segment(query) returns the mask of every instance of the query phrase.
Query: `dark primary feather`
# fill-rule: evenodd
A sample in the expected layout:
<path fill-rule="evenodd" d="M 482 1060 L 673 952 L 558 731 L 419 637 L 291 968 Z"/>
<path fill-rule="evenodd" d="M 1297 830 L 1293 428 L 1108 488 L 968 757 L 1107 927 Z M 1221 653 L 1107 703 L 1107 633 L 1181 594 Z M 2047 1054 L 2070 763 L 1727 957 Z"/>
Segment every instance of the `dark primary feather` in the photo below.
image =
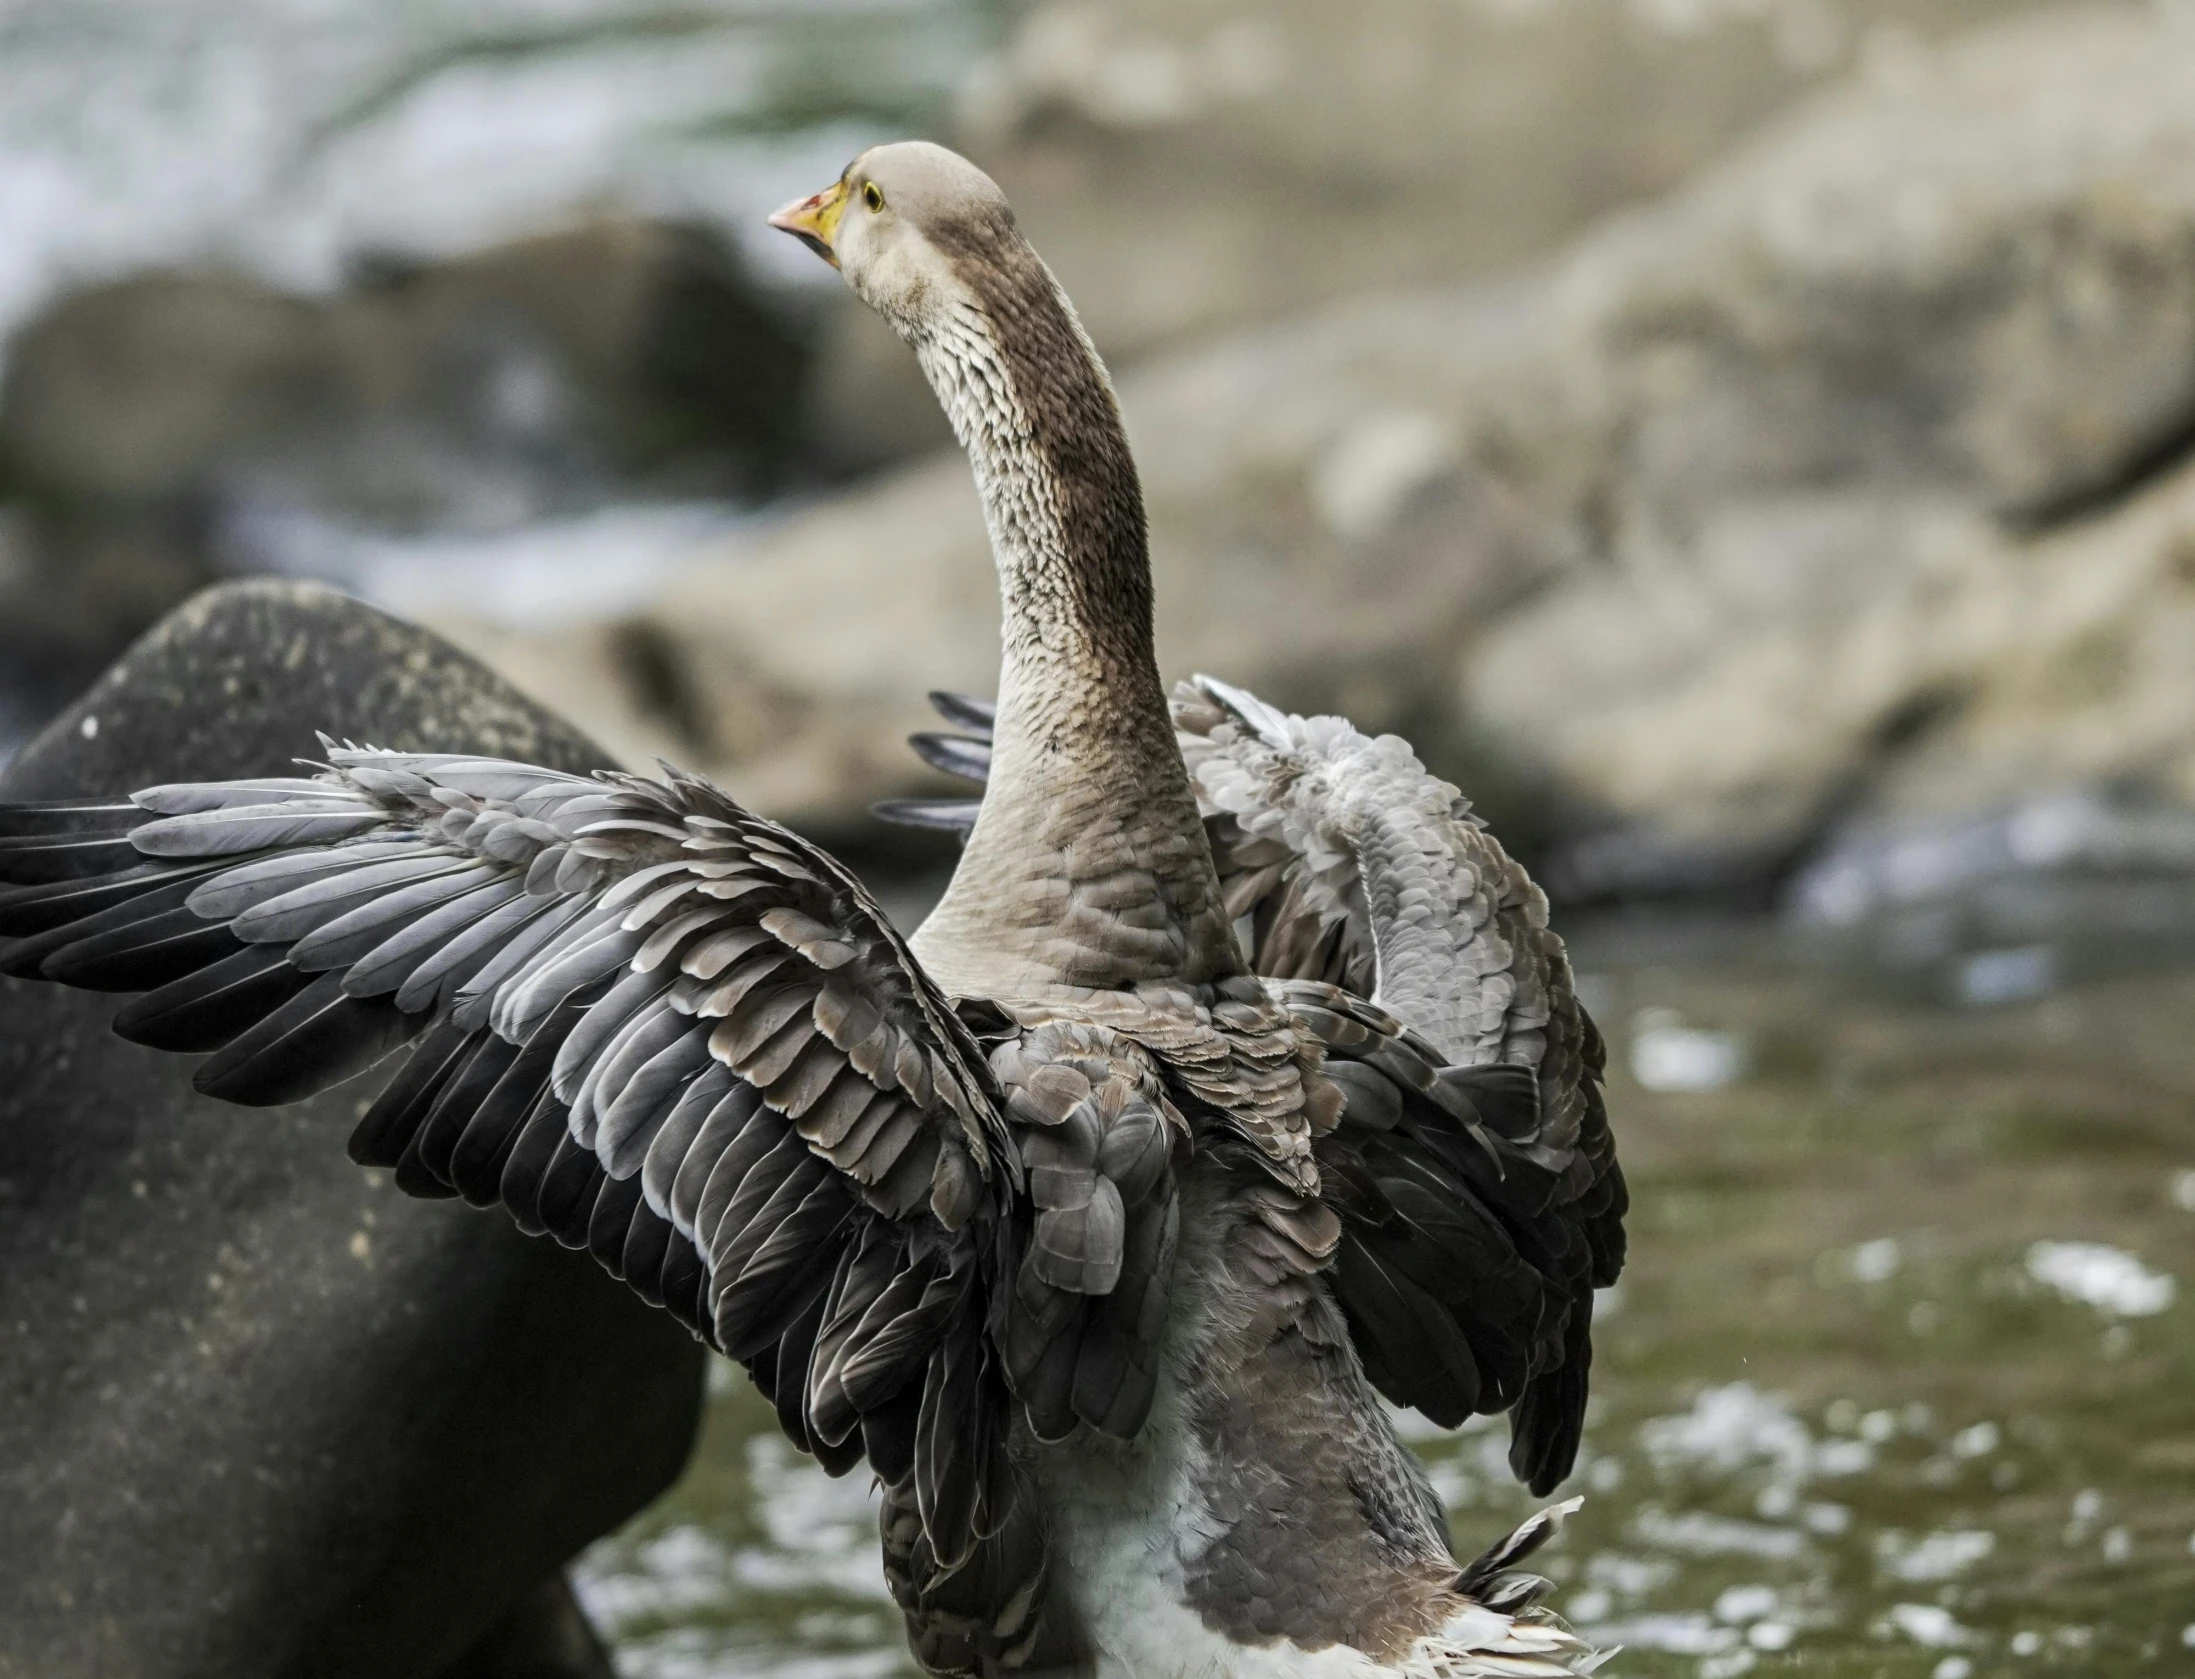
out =
<path fill-rule="evenodd" d="M 925 762 L 945 773 L 980 784 L 988 781 L 992 753 L 989 740 L 939 732 L 919 732 L 909 737 L 909 744 Z"/>
<path fill-rule="evenodd" d="M 978 697 L 946 690 L 930 691 L 927 697 L 932 708 L 952 727 L 987 745 L 992 742 L 996 723 L 996 704 Z"/>
<path fill-rule="evenodd" d="M 116 1015 L 112 1027 L 123 1039 L 156 1049 L 182 1053 L 208 1053 L 225 1047 L 250 1023 L 270 1015 L 314 982 L 314 977 L 291 965 L 280 946 L 247 946 L 228 957 L 132 999 Z"/>
<path fill-rule="evenodd" d="M 0 964 L 61 982 L 138 992 L 118 1021 L 138 1041 L 211 1056 L 195 1072 L 200 1089 L 248 1105 L 294 1100 L 362 1070 L 408 1042 L 414 1051 L 359 1122 L 351 1150 L 411 1193 L 503 1201 L 521 1227 L 585 1249 L 750 1369 L 796 1441 L 842 1473 L 866 1452 L 921 1510 L 930 1564 L 949 1569 L 1010 1520 L 1016 1491 L 1005 1453 L 1007 1390 L 989 1329 L 1018 1164 L 986 1058 L 856 881 L 827 856 L 693 780 L 582 779 L 464 755 L 386 754 L 331 746 L 322 777 L 154 788 L 130 800 L 0 808 Z"/>
<path fill-rule="evenodd" d="M 1595 1059 L 1579 1063 L 1582 1115 L 1565 1141 L 1539 1099 L 1542 1085 L 1505 1068 L 1442 1069 L 1432 1048 L 1375 1006 L 1327 985 L 1299 980 L 1280 988 L 1299 1019 L 1328 1045 L 1327 1070 L 1349 1095 L 1341 1124 L 1316 1145 L 1329 1200 L 1342 1216 L 1344 1238 L 1332 1276 L 1369 1378 L 1389 1397 L 1451 1427 L 1476 1410 L 1512 1412 L 1512 1468 L 1534 1491 L 1545 1492 L 1567 1475 L 1575 1457 L 1587 1393 L 1593 1289 L 1611 1284 L 1621 1266 L 1624 1188 L 1609 1142 Z"/>
<path fill-rule="evenodd" d="M 35 827 L 25 818 L 16 825 L 28 831 L 0 836 L 0 877 L 17 886 L 66 882 L 126 870 L 142 860 L 129 838 L 104 829 L 51 831 Z"/>
<path fill-rule="evenodd" d="M 894 825 L 945 830 L 965 835 L 972 830 L 981 802 L 971 799 L 894 798 L 874 802 L 870 807 L 872 814 L 880 820 Z"/>

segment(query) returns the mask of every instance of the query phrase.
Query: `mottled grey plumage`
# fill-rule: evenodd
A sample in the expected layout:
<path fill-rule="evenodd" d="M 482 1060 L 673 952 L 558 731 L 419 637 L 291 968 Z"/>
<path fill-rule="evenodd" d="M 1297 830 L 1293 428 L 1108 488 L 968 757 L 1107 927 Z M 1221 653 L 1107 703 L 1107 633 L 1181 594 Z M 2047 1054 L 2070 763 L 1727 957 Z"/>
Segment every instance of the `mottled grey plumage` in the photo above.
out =
<path fill-rule="evenodd" d="M 1142 501 L 1108 380 L 1066 301 L 987 179 L 934 146 L 867 153 L 831 192 L 780 214 L 913 344 L 972 459 L 999 566 L 1006 621 L 998 707 L 942 696 L 954 734 L 918 741 L 925 758 L 988 783 L 951 886 L 914 940 L 903 943 L 856 880 L 824 853 L 689 776 L 575 778 L 515 763 L 329 746 L 321 773 L 285 780 L 154 788 L 115 803 L 0 809 L 0 970 L 140 994 L 116 1019 L 126 1037 L 208 1057 L 199 1087 L 247 1104 L 293 1100 L 410 1044 L 409 1062 L 360 1121 L 351 1148 L 413 1193 L 502 1202 L 522 1227 L 585 1249 L 747 1368 L 794 1441 L 838 1473 L 865 1459 L 884 1484 L 884 1568 L 918 1656 L 941 1674 L 1524 1676 L 1584 1671 L 1591 1660 L 1511 1568 L 1545 1533 L 1530 1527 L 1459 1574 L 1436 1500 L 1373 1392 L 1453 1424 L 1475 1411 L 1513 1410 L 1515 1467 L 1537 1489 L 1568 1472 L 1583 1412 L 1591 1294 L 1620 1264 L 1622 1191 L 1597 1090 L 1599 1051 L 1535 888 L 1400 743 L 1282 714 L 1208 680 L 1166 704 L 1154 658 Z"/>
<path fill-rule="evenodd" d="M 1535 1488 L 1553 1485 L 1574 1458 L 1590 1357 L 1591 1294 L 1621 1270 L 1626 1198 L 1598 1088 L 1603 1048 L 1576 996 L 1562 942 L 1547 928 L 1545 897 L 1475 818 L 1455 788 L 1431 776 L 1398 738 L 1367 739 L 1342 719 L 1293 717 L 1208 677 L 1177 687 L 1172 712 L 1203 811 L 1238 942 L 1252 967 L 1323 1048 L 1322 1077 L 1346 1093 L 1346 1121 L 1314 1146 L 1325 1199 L 1343 1213 L 1346 1238 L 1331 1277 L 1370 1378 L 1387 1397 L 1451 1426 L 1478 1410 L 1514 1410 L 1516 1471 Z M 981 703 L 947 694 L 938 707 L 982 741 Z"/>

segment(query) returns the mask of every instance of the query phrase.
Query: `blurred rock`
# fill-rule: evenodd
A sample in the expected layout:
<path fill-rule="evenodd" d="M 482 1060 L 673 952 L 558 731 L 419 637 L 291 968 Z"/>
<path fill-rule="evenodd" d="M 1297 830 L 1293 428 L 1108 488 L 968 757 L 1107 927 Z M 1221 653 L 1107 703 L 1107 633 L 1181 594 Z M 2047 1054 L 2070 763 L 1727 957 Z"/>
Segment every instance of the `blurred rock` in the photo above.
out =
<path fill-rule="evenodd" d="M 732 249 L 700 230 L 606 218 L 439 264 L 384 265 L 333 299 L 294 298 L 237 275 L 156 274 L 74 294 L 22 331 L 12 343 L 0 413 L 0 440 L 18 489 L 56 500 L 126 502 L 257 493 L 291 497 L 389 529 L 508 523 L 512 502 L 532 509 L 580 504 L 610 483 L 674 474 L 698 489 L 748 493 L 769 486 L 795 445 L 794 397 L 804 358 L 792 330 L 744 278 Z"/>
<path fill-rule="evenodd" d="M 2140 952 L 2184 951 L 2195 938 L 2195 739 L 2195 463 L 2184 464 L 2119 507 L 2030 540 L 1977 546 L 1967 567 L 1937 575 L 1924 599 L 1878 606 L 1829 656 L 1839 670 L 1877 666 L 1931 701 L 1928 725 L 1876 767 L 1861 811 L 1832 825 L 1793 880 L 1790 899 L 1800 921 L 1877 960 L 1926 969 L 1980 950 L 2070 940 L 2073 969 L 2092 953 L 2118 965 Z"/>
<path fill-rule="evenodd" d="M 1371 295 L 1148 359 L 1119 380 L 1151 507 L 1165 666 L 1222 673 L 1295 708 L 1332 707 L 1413 737 L 1576 895 L 1692 890 L 1765 894 L 1833 821 L 1937 800 L 1969 812 L 2050 779 L 2128 778 L 2194 799 L 2195 716 L 2176 648 L 2189 587 L 2183 463 L 2195 428 L 2195 24 L 2172 10 L 2102 6 L 2029 17 L 1936 51 L 1912 35 L 1876 36 L 1862 70 L 1660 205 L 1606 223 L 1546 268 L 1509 282 Z M 828 829 L 916 777 L 898 736 L 921 722 L 920 691 L 994 680 L 996 611 L 984 537 L 964 464 L 948 456 L 787 520 L 718 554 L 631 624 L 494 654 L 539 693 L 616 696 L 580 711 L 611 743 L 709 765 L 750 798 Z"/>
<path fill-rule="evenodd" d="M 2037 0 L 1363 0 L 1042 0 L 1017 8 L 1002 46 L 975 70 L 943 135 L 997 177 L 1116 371 L 1155 353 L 1351 296 L 1493 276 L 1544 253 L 1597 216 L 1670 190 L 1766 117 L 1859 59 L 1894 56 L 1950 31 L 2024 10 Z M 839 466 L 874 466 L 950 441 L 944 423 L 905 350 L 868 311 L 849 305 L 828 311 L 810 409 L 818 447 Z"/>
<path fill-rule="evenodd" d="M 1343 296 L 1492 275 L 1538 255 L 1603 212 L 1666 192 L 1795 95 L 1871 53 L 2010 14 L 2021 0 L 1369 0 L 1339 7 L 1317 0 L 1043 0 L 1022 10 L 1004 46 L 963 91 L 955 139 L 1000 179 L 1035 241 L 1065 280 L 1101 349 L 1122 360 L 1191 335 L 1286 315 Z"/>
<path fill-rule="evenodd" d="M 819 463 L 831 474 L 849 478 L 887 468 L 953 445 L 950 427 L 908 349 L 882 319 L 848 295 L 829 295 L 818 307 L 815 358 L 803 399 L 805 424 Z"/>
<path fill-rule="evenodd" d="M 2140 494 L 2195 447 L 2195 29 L 2178 13 L 2103 7 L 2049 15 L 1986 33 L 1941 54 L 1898 59 L 1828 98 L 1676 198 L 1589 241 L 1554 277 L 1538 365 L 1492 393 L 1501 406 L 1477 434 L 1571 564 L 1569 579 L 1489 631 L 1463 662 L 1467 712 L 1611 834 L 1572 853 L 1572 886 L 1613 889 L 1771 873 L 1852 802 L 1994 799 L 2048 777 L 2041 754 L 2080 774 L 2161 777 L 2184 789 L 2195 724 L 2160 724 L 2185 689 L 2145 661 L 2113 678 L 2078 723 L 2046 718 L 2056 699 L 2016 707 L 2059 615 L 2114 617 L 2131 638 L 2144 616 L 2180 614 L 2181 493 Z"/>
<path fill-rule="evenodd" d="M 133 1675 L 137 1679 L 424 1679 L 446 1671 L 593 1679 L 605 1671 L 555 1574 L 574 1553 L 656 1496 L 682 1467 L 699 1417 L 702 1350 L 581 1254 L 520 1236 L 501 1215 L 408 1198 L 345 1159 L 343 1140 L 381 1081 L 374 1073 L 304 1104 L 252 1113 L 193 1095 L 187 1062 L 118 1041 L 107 1029 L 117 999 L 0 980 L 0 1579 L 0 1672 Z M 3 784 L 11 798 L 99 795 L 163 780 L 283 773 L 319 729 L 396 746 L 492 751 L 577 770 L 602 761 L 599 749 L 430 636 L 316 586 L 260 583 L 209 591 L 167 619 L 22 755 Z"/>
<path fill-rule="evenodd" d="M 1438 745 L 1450 736 L 1450 655 L 1476 615 L 1512 603 L 1543 567 L 1509 495 L 1376 391 L 1352 392 L 1347 359 L 1327 356 L 1334 339 L 1296 331 L 1130 377 L 1122 391 L 1154 521 L 1161 662 L 1174 673 L 1205 667 L 1303 707 L 1343 708 L 1370 726 L 1403 728 Z M 934 723 L 923 696 L 939 686 L 990 693 L 998 673 L 998 587 L 968 466 L 956 452 L 825 503 L 699 562 L 643 613 L 620 624 L 538 633 L 456 621 L 438 626 L 524 687 L 572 711 L 628 762 L 660 755 L 709 770 L 746 801 L 844 844 L 868 831 L 866 805 L 881 794 L 942 785 L 906 751 L 905 733 Z M 1321 443 L 1338 431 L 1345 460 L 1308 482 Z M 1324 493 L 1348 534 L 1338 537 L 1315 508 Z"/>
<path fill-rule="evenodd" d="M 0 569 L 0 655 L 49 698 L 62 699 L 149 621 L 220 570 L 294 568 L 292 531 L 300 519 L 387 532 L 495 531 L 640 492 L 751 497 L 778 484 L 799 447 L 804 334 L 744 276 L 730 247 L 702 231 L 633 220 L 598 220 L 442 264 L 383 268 L 332 299 L 296 298 L 234 274 L 155 274 L 73 294 L 11 342 L 0 404 L 0 467 L 12 508 L 7 540 L 13 563 Z"/>

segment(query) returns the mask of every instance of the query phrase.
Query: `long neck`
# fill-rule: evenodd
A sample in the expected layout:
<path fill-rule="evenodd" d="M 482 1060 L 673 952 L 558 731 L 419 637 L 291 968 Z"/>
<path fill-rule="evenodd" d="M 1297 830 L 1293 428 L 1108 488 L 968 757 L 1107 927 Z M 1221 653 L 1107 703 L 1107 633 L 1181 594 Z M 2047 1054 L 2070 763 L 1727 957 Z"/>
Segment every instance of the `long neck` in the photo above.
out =
<path fill-rule="evenodd" d="M 1152 589 L 1142 497 L 1109 380 L 1048 271 L 1023 246 L 1020 260 L 986 264 L 977 297 L 915 337 L 918 353 L 972 463 L 1000 576 L 1004 627 L 994 754 L 984 804 L 949 889 L 915 941 L 922 960 L 948 989 L 965 994 L 1036 998 L 1064 987 L 1120 988 L 1155 979 L 1207 980 L 1239 967 L 1202 824 L 1178 749 L 1153 650 Z"/>

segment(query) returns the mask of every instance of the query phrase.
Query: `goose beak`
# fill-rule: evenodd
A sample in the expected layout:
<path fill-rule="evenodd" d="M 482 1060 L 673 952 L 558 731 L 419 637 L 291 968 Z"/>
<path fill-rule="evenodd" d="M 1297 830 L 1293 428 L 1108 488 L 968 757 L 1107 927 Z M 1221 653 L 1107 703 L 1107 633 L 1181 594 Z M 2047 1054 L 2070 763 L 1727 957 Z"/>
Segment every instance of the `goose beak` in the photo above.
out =
<path fill-rule="evenodd" d="M 832 243 L 846 203 L 846 185 L 843 178 L 824 191 L 787 204 L 768 217 L 769 225 L 794 236 L 835 268 L 839 265 Z"/>

